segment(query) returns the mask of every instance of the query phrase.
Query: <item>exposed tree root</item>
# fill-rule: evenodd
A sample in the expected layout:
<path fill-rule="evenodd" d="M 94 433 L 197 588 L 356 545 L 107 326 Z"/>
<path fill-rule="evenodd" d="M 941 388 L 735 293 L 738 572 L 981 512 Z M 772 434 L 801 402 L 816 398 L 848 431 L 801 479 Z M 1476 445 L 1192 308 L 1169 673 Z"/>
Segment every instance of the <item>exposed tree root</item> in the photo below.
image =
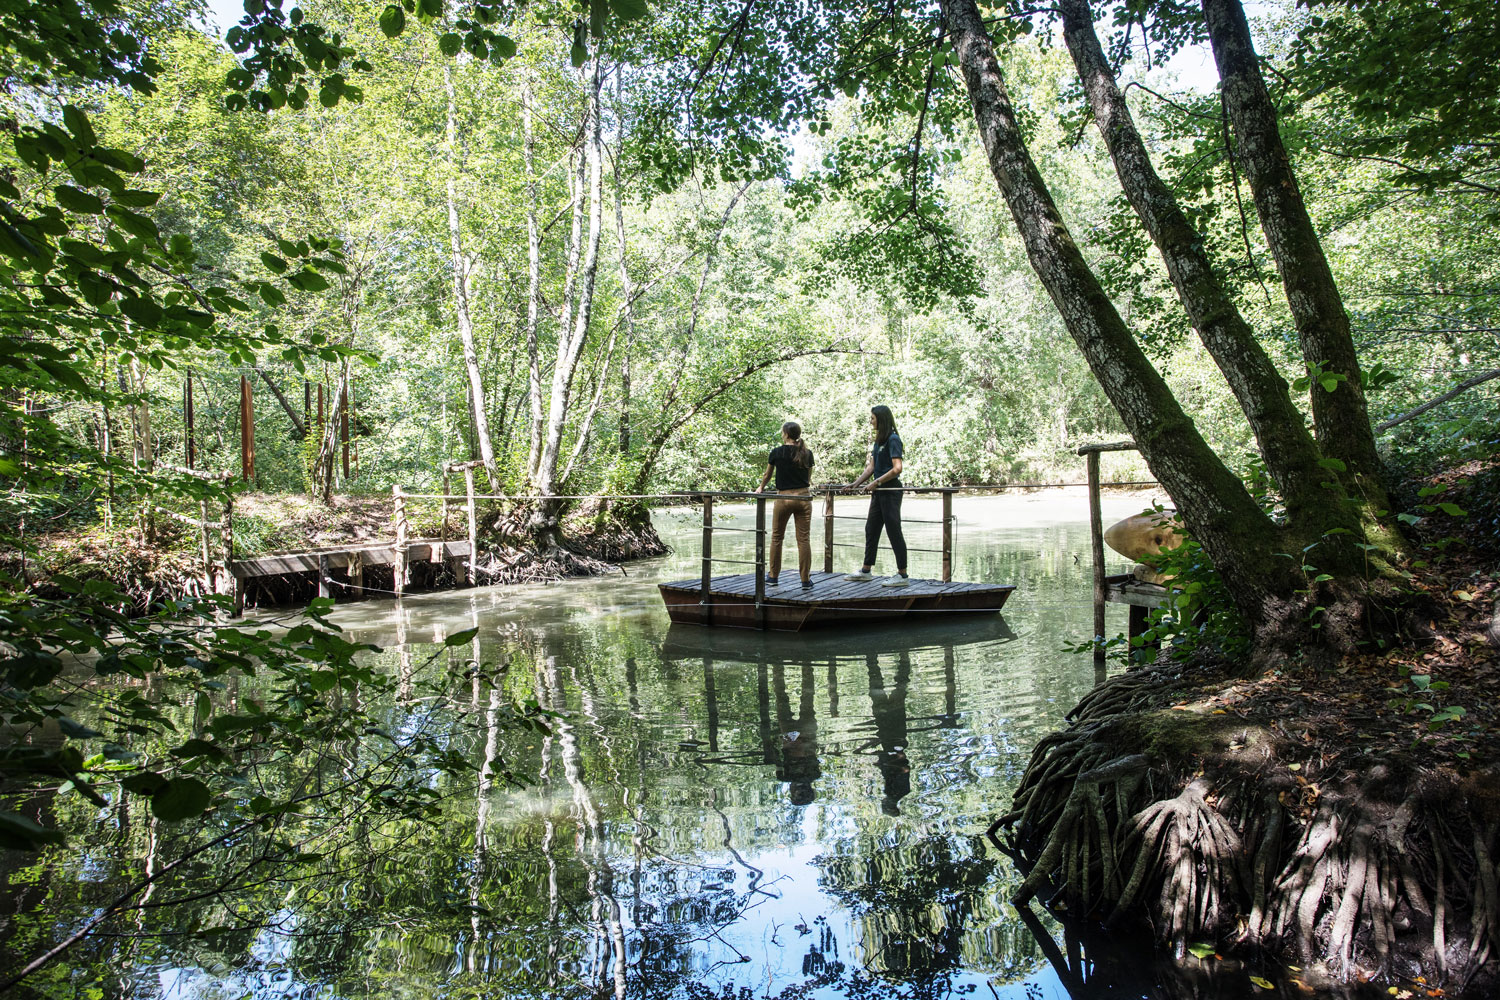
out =
<path fill-rule="evenodd" d="M 1010 810 L 990 830 L 1008 829 L 1009 847 L 1031 863 L 1015 903 L 1040 895 L 1055 908 L 1111 923 L 1144 910 L 1158 938 L 1180 958 L 1192 942 L 1228 943 L 1292 956 L 1334 982 L 1425 976 L 1428 982 L 1461 985 L 1494 979 L 1500 928 L 1500 883 L 1494 858 L 1500 821 L 1489 773 L 1468 780 L 1406 762 L 1371 759 L 1320 775 L 1316 784 L 1280 759 L 1277 731 L 1180 704 L 1185 680 L 1172 668 L 1128 672 L 1097 687 L 1070 714 L 1072 726 L 1039 742 Z"/>

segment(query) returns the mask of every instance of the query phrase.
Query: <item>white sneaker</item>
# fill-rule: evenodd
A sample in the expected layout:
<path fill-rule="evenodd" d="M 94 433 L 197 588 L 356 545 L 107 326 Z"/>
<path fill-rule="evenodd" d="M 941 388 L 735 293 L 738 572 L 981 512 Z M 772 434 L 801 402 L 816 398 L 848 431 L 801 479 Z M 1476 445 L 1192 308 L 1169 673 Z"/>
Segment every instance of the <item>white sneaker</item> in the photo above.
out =
<path fill-rule="evenodd" d="M 899 575 L 887 579 L 882 582 L 881 586 L 888 588 L 904 588 L 910 586 L 910 581 L 908 577 Z"/>
<path fill-rule="evenodd" d="M 873 574 L 866 570 L 861 570 L 857 572 L 846 575 L 842 578 L 847 581 L 864 582 L 874 580 Z"/>

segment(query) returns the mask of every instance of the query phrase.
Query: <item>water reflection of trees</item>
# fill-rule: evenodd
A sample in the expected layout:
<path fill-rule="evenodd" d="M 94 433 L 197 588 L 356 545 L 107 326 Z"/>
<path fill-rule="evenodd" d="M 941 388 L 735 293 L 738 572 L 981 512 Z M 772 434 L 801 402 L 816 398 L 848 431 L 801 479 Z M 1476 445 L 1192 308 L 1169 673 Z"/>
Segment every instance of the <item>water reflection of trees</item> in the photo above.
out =
<path fill-rule="evenodd" d="M 439 677 L 421 673 L 434 644 L 409 643 L 380 656 L 397 682 L 383 716 L 391 733 L 441 715 L 459 720 L 449 749 L 473 762 L 473 782 L 444 786 L 441 822 L 360 826 L 318 879 L 289 894 L 249 895 L 233 903 L 274 917 L 194 952 L 168 944 L 151 954 L 186 968 L 229 966 L 220 987 L 257 987 L 256 954 L 275 954 L 294 982 L 349 996 L 420 994 L 650 997 L 692 993 L 707 984 L 752 982 L 766 958 L 747 946 L 747 928 L 765 927 L 779 972 L 845 995 L 936 995 L 962 971 L 1014 960 L 1033 968 L 1037 948 L 999 908 L 1011 877 L 934 805 L 989 815 L 995 788 L 973 790 L 962 689 L 991 666 L 964 654 L 964 642 L 981 643 L 991 658 L 1013 636 L 1000 624 L 962 629 L 866 632 L 852 650 L 849 635 L 785 644 L 744 635 L 729 637 L 732 648 L 675 650 L 638 626 L 496 630 L 467 615 L 450 628 L 481 627 L 473 642 L 444 652 L 452 661 Z M 815 846 L 818 893 L 799 888 L 807 911 L 783 920 L 791 885 L 763 869 L 787 846 Z M 558 716 L 547 733 L 520 733 L 510 726 L 512 699 L 532 699 Z M 402 619 L 394 624 L 407 639 L 428 633 Z M 509 774 L 530 782 L 520 790 L 506 783 Z M 209 903 L 195 920 L 210 924 Z"/>

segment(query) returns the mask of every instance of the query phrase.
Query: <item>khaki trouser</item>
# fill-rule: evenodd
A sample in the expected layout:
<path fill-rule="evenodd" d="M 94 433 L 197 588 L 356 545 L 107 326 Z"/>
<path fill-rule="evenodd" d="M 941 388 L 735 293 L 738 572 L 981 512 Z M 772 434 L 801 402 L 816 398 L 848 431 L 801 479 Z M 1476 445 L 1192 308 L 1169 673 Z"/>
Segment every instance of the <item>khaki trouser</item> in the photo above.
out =
<path fill-rule="evenodd" d="M 768 577 L 778 577 L 781 568 L 783 542 L 788 518 L 795 519 L 795 535 L 798 551 L 798 567 L 800 579 L 804 581 L 810 579 L 811 556 L 810 533 L 812 504 L 810 500 L 778 500 L 773 505 L 772 526 L 768 570 Z M 777 491 L 779 496 L 808 496 L 810 491 L 806 488 Z"/>

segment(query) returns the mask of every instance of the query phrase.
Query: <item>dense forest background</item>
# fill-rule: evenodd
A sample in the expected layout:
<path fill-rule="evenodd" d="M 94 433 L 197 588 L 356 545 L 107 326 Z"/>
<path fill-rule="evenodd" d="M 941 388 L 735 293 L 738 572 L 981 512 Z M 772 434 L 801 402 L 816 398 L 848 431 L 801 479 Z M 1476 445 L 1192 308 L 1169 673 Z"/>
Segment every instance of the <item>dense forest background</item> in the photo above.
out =
<path fill-rule="evenodd" d="M 546 493 L 747 487 L 783 419 L 800 420 L 829 480 L 848 479 L 861 462 L 868 405 L 891 404 L 908 447 L 912 484 L 1076 480 L 1078 443 L 1126 435 L 1034 275 L 975 138 L 940 145 L 928 192 L 952 229 L 931 239 L 897 230 L 916 266 L 949 271 L 925 290 L 895 272 L 890 255 L 859 252 L 889 237 L 871 204 L 887 194 L 874 179 L 850 181 L 838 168 L 911 124 L 869 120 L 858 98 L 838 99 L 821 130 L 795 135 L 789 173 L 756 179 L 709 167 L 664 193 L 636 110 L 660 84 L 649 67 L 614 65 L 603 51 L 575 67 L 565 33 L 530 27 L 504 64 L 447 54 L 438 30 L 385 35 L 378 5 L 322 2 L 304 5 L 309 17 L 341 32 L 372 66 L 336 106 L 226 111 L 225 80 L 237 67 L 197 4 L 169 2 L 138 13 L 143 34 L 163 68 L 154 94 L 90 84 L 0 95 L 6 117 L 27 121 L 67 102 L 87 111 L 102 142 L 139 155 L 146 170 L 131 183 L 163 194 L 145 213 L 164 232 L 191 235 L 203 274 L 292 274 L 219 320 L 248 332 L 269 326 L 330 350 L 312 366 L 272 352 L 252 359 L 199 349 L 158 370 L 125 352 L 103 359 L 96 401 L 29 399 L 67 437 L 136 467 L 183 460 L 185 383 L 194 387 L 197 467 L 240 473 L 241 377 L 254 389 L 256 491 L 377 493 L 434 486 L 443 462 L 483 459 L 492 446 L 495 489 L 520 493 L 536 482 L 541 428 L 559 434 Z M 1280 82 L 1284 135 L 1350 311 L 1377 421 L 1397 415 L 1500 361 L 1494 189 L 1482 171 L 1441 176 L 1383 152 L 1337 90 L 1313 89 Z M 1025 36 L 1004 52 L 1005 69 L 1036 156 L 1086 254 L 1211 444 L 1244 472 L 1254 465 L 1252 440 L 1239 409 L 1173 300 L 1159 261 L 1125 205 L 1065 52 L 1053 38 Z M 1290 381 L 1306 376 L 1295 334 L 1240 179 L 1231 167 L 1219 99 L 1139 60 L 1127 65 L 1128 95 L 1162 169 L 1202 230 L 1252 325 Z M 1494 382 L 1380 438 L 1397 466 L 1494 441 Z M 140 497 L 84 471 L 86 489 L 9 496 L 10 514 L 56 528 L 117 518 Z M 1309 14 L 1283 4 L 1257 25 L 1263 50 L 1290 60 Z M 349 470 L 331 459 L 344 387 L 352 398 Z"/>

